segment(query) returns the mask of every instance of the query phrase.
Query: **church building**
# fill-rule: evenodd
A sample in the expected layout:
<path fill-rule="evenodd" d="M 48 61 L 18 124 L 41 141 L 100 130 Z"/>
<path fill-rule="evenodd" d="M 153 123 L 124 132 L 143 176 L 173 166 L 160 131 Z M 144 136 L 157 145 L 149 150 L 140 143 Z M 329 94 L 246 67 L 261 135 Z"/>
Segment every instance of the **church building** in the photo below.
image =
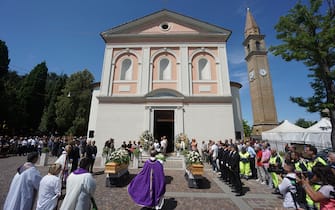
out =
<path fill-rule="evenodd" d="M 105 46 L 101 82 L 96 84 L 93 90 L 88 129 L 88 137 L 95 140 L 100 152 L 104 146 L 104 142 L 111 138 L 115 139 L 115 146 L 119 148 L 123 141 L 138 141 L 141 134 L 147 130 L 151 132 L 157 140 L 166 135 L 168 141 L 167 153 L 175 150 L 174 144 L 175 137 L 182 132 L 190 139 L 195 138 L 200 146 L 201 141 L 235 139 L 243 139 L 243 130 L 239 91 L 242 86 L 238 83 L 230 81 L 227 54 L 227 42 L 231 34 L 231 30 L 167 10 L 162 10 L 115 27 L 101 33 Z"/>

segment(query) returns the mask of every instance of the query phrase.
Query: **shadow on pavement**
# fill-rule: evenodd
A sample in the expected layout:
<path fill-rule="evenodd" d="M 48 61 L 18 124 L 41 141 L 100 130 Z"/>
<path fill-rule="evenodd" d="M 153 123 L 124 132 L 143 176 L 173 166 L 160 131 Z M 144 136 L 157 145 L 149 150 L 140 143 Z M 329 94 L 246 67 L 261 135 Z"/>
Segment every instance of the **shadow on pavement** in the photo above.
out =
<path fill-rule="evenodd" d="M 164 204 L 162 208 L 160 209 L 163 210 L 171 210 L 176 209 L 177 205 L 177 200 L 176 202 L 175 198 L 167 198 L 169 199 L 164 199 Z M 142 207 L 141 210 L 151 210 L 156 208 L 152 208 Z"/>
<path fill-rule="evenodd" d="M 167 184 L 171 184 L 171 183 L 173 179 L 173 177 L 171 176 L 165 176 L 165 183 Z"/>

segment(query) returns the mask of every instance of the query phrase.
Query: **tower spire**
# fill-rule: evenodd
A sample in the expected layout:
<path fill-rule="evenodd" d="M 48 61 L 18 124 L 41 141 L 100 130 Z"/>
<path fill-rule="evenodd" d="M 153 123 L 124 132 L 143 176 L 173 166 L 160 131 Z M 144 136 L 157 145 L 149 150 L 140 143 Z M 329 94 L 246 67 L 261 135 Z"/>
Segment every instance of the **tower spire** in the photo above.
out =
<path fill-rule="evenodd" d="M 245 29 L 244 34 L 246 39 L 249 35 L 256 35 L 254 34 L 258 35 L 260 34 L 260 30 L 255 20 L 250 11 L 250 8 L 247 8 L 247 12 L 246 19 Z"/>

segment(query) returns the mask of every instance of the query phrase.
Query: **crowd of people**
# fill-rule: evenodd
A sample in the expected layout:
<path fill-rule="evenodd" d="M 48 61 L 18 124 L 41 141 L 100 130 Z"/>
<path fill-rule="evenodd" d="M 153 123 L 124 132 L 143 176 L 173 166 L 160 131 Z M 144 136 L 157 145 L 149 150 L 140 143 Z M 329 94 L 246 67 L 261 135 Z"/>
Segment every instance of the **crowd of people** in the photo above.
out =
<path fill-rule="evenodd" d="M 216 142 L 211 140 L 207 143 L 203 141 L 199 146 L 197 140 L 193 139 L 185 145 L 185 150 L 199 151 L 204 161 L 211 165 L 213 173 L 217 173 L 223 182 L 230 186 L 237 196 L 244 196 L 243 183 L 253 178 L 261 185 L 266 185 L 273 189 L 273 194 L 278 194 L 283 200 L 283 207 L 287 209 L 303 209 L 314 210 L 335 209 L 335 152 L 329 152 L 326 157 L 320 157 L 316 148 L 311 145 L 305 145 L 303 151 L 299 151 L 294 145 L 287 145 L 284 151 L 279 152 L 266 141 L 237 141 L 229 140 Z M 94 162 L 97 150 L 94 142 L 83 137 L 70 139 L 61 137 L 53 138 L 40 137 L 42 138 L 22 137 L 14 139 L 17 155 L 27 155 L 27 162 L 18 168 L 17 172 L 13 179 L 5 202 L 4 209 L 31 209 L 35 195 L 37 199 L 37 209 L 54 209 L 62 196 L 62 188 L 66 187 L 66 193 L 59 209 L 86 209 L 95 202 L 93 197 L 96 183 L 92 175 Z M 41 148 L 48 147 L 51 154 L 57 156 L 55 163 L 51 164 L 47 175 L 42 178 L 35 164 L 40 154 L 38 145 L 41 140 Z M 151 171 L 155 164 L 160 172 L 164 174 L 163 168 L 153 158 L 146 162 L 143 170 L 133 182 L 137 183 L 144 179 L 151 179 L 150 173 L 145 173 L 146 168 Z M 166 153 L 167 139 L 162 137 L 161 141 L 155 141 L 152 147 L 152 155 L 157 152 Z M 130 141 L 127 145 L 125 141 L 121 146 L 128 151 L 130 156 L 137 148 L 142 148 L 141 142 Z M 155 202 L 147 205 L 152 207 L 159 206 L 165 191 L 165 183 L 157 183 L 161 188 L 157 193 Z M 131 184 L 128 190 L 134 201 L 138 203 L 138 199 L 142 200 L 141 194 L 137 195 L 136 187 L 139 184 Z M 105 144 L 104 150 L 115 150 L 114 139 L 109 139 Z M 25 147 L 24 141 L 28 141 Z"/>
<path fill-rule="evenodd" d="M 232 141 L 216 142 L 210 140 L 207 144 L 203 141 L 199 152 L 203 155 L 203 160 L 212 165 L 213 172 L 218 173 L 223 181 L 232 187 L 232 191 L 238 196 L 242 196 L 245 192 L 243 190 L 241 179 L 249 180 L 250 179 L 255 179 L 262 185 L 267 185 L 274 190 L 272 193 L 280 195 L 283 199 L 283 207 L 287 209 L 303 209 L 314 210 L 335 209 L 335 152 L 328 152 L 327 157 L 322 157 L 318 156 L 317 148 L 311 145 L 305 145 L 303 151 L 298 151 L 296 146 L 287 144 L 284 151 L 280 154 L 266 141 L 244 142 L 242 141 L 234 143 Z"/>
<path fill-rule="evenodd" d="M 94 162 L 97 152 L 97 148 L 94 141 L 88 140 L 84 137 L 76 138 L 50 138 L 42 137 L 42 148 L 50 146 L 50 154 L 57 157 L 56 161 L 49 166 L 48 174 L 42 178 L 40 173 L 35 165 L 39 158 L 40 154 L 37 147 L 30 143 L 22 153 L 17 152 L 17 155 L 27 155 L 27 162 L 19 167 L 11 183 L 4 206 L 3 210 L 21 209 L 19 210 L 31 209 L 35 199 L 37 197 L 36 209 L 62 209 L 66 210 L 73 209 L 89 209 L 95 204 L 93 195 L 96 187 L 96 182 L 92 175 Z M 63 196 L 62 189 L 65 189 L 66 193 Z M 30 142 L 34 142 L 35 138 L 31 138 Z M 17 151 L 20 151 L 21 147 L 17 146 Z M 23 138 L 18 138 L 18 140 L 22 139 L 25 140 L 24 136 Z M 60 200 L 62 205 L 58 206 Z"/>

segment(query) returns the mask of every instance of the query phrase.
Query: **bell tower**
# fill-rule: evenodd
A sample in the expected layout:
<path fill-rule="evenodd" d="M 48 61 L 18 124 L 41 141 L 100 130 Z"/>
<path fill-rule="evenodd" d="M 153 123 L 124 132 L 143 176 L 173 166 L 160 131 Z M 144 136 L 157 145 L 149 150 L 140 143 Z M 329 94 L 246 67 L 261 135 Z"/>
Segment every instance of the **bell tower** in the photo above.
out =
<path fill-rule="evenodd" d="M 269 130 L 273 128 L 278 125 L 276 108 L 274 98 L 271 79 L 270 70 L 268 62 L 267 52 L 264 39 L 266 37 L 260 33 L 260 30 L 248 7 L 247 11 L 245 28 L 244 35 L 245 39 L 243 43 L 245 50 L 245 59 L 247 63 L 249 83 L 250 87 L 250 93 L 252 106 L 253 118 L 253 125 L 252 136 L 260 136 L 263 131 Z"/>

